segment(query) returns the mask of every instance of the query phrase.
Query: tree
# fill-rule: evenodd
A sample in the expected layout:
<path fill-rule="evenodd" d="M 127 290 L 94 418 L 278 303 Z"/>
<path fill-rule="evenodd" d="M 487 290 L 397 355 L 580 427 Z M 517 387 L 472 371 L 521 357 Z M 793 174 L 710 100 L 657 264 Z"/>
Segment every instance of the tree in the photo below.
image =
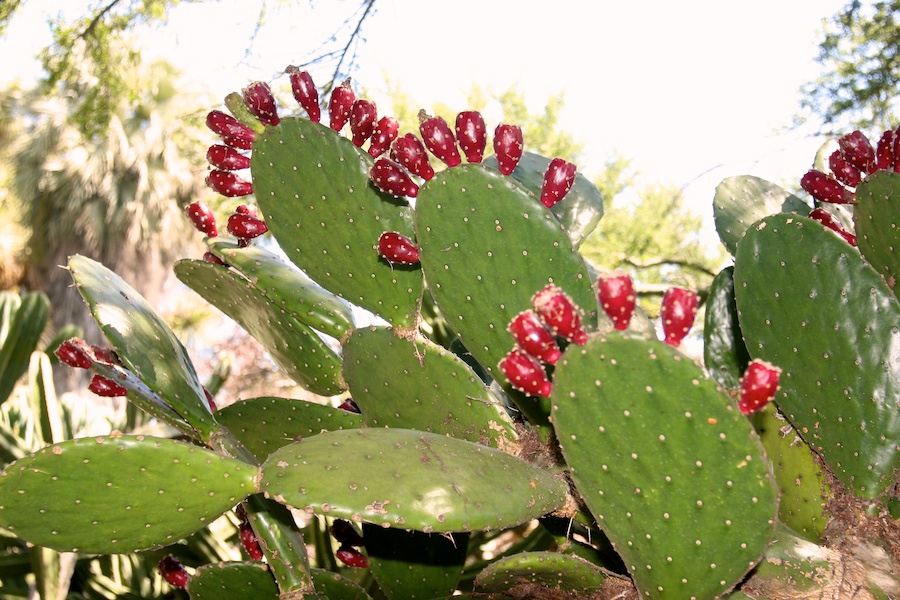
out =
<path fill-rule="evenodd" d="M 811 115 L 822 119 L 822 133 L 833 135 L 846 132 L 850 127 L 877 132 L 896 127 L 900 95 L 900 0 L 879 0 L 869 3 L 858 0 L 850 0 L 838 14 L 826 21 L 824 39 L 820 42 L 817 60 L 823 67 L 823 75 L 802 87 L 801 116 Z"/>

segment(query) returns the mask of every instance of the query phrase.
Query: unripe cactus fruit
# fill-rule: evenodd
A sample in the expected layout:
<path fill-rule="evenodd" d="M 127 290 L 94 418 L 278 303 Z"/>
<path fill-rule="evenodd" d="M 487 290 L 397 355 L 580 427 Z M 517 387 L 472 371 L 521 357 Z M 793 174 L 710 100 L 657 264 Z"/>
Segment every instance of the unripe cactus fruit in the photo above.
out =
<path fill-rule="evenodd" d="M 431 179 L 435 173 L 430 163 L 425 147 L 415 134 L 407 133 L 394 141 L 391 146 L 391 158 L 404 167 L 410 172 L 418 176 L 427 181 Z"/>
<path fill-rule="evenodd" d="M 215 237 L 218 235 L 217 230 L 217 226 L 214 214 L 206 203 L 202 201 L 197 201 L 187 206 L 186 211 L 187 215 L 194 227 L 209 237 Z"/>
<path fill-rule="evenodd" d="M 493 141 L 493 147 L 498 163 L 498 168 L 501 173 L 505 175 L 510 175 L 516 167 L 522 156 L 524 149 L 523 135 L 520 126 L 505 124 L 499 124 L 495 130 Z"/>
<path fill-rule="evenodd" d="M 463 111 L 458 114 L 455 121 L 455 127 L 456 137 L 459 144 L 466 156 L 466 160 L 470 163 L 478 163 L 482 161 L 487 142 L 485 122 L 481 114 L 477 111 Z"/>
<path fill-rule="evenodd" d="M 224 143 L 232 147 L 242 149 L 250 149 L 256 137 L 256 133 L 251 129 L 236 119 L 236 118 L 221 111 L 214 110 L 207 114 L 206 123 L 208 128 L 221 137 Z"/>
<path fill-rule="evenodd" d="M 874 172 L 876 164 L 876 154 L 874 149 L 866 136 L 861 131 L 857 130 L 838 138 L 838 143 L 841 153 L 849 162 L 852 165 L 860 171 L 867 174 Z"/>
<path fill-rule="evenodd" d="M 128 393 L 125 388 L 113 381 L 101 375 L 95 374 L 89 384 L 88 389 L 95 394 L 102 397 L 117 397 L 124 396 Z"/>
<path fill-rule="evenodd" d="M 209 147 L 206 157 L 208 161 L 214 168 L 229 171 L 245 169 L 250 167 L 250 158 L 242 154 L 232 147 L 220 144 L 216 144 Z"/>
<path fill-rule="evenodd" d="M 250 558 L 254 560 L 261 560 L 263 557 L 263 553 L 256 535 L 249 523 L 245 522 L 242 522 L 239 527 L 239 538 L 242 545 Z"/>
<path fill-rule="evenodd" d="M 249 214 L 235 213 L 228 217 L 227 228 L 229 233 L 241 239 L 252 239 L 266 233 L 268 229 L 265 223 L 258 218 Z"/>
<path fill-rule="evenodd" d="M 699 305 L 699 296 L 691 290 L 680 287 L 671 287 L 664 293 L 661 305 L 660 316 L 666 343 L 674 346 L 678 346 L 690 330 L 693 325 Z"/>
<path fill-rule="evenodd" d="M 371 101 L 363 99 L 358 99 L 352 104 L 349 119 L 351 131 L 352 141 L 357 147 L 361 147 L 372 135 L 375 129 L 377 114 L 377 109 L 375 103 Z"/>
<path fill-rule="evenodd" d="M 174 587 L 181 588 L 185 588 L 190 578 L 185 568 L 178 559 L 170 555 L 162 559 L 158 566 L 160 573 L 165 581 Z"/>
<path fill-rule="evenodd" d="M 587 335 L 582 325 L 580 311 L 568 296 L 557 286 L 550 284 L 535 294 L 532 298 L 532 304 L 536 312 L 545 325 L 552 333 L 579 345 L 587 343 Z"/>
<path fill-rule="evenodd" d="M 764 360 L 755 359 L 748 366 L 741 380 L 739 407 L 743 414 L 751 414 L 760 410 L 773 399 L 778 389 L 781 369 Z"/>
<path fill-rule="evenodd" d="M 552 385 L 543 367 L 539 361 L 518 348 L 513 348 L 500 362 L 498 366 L 512 387 L 524 393 L 534 396 L 549 397 L 552 391 Z"/>
<path fill-rule="evenodd" d="M 84 341 L 78 338 L 72 338 L 61 343 L 54 353 L 61 362 L 71 367 L 86 369 L 90 368 L 92 361 L 85 349 L 87 345 Z"/>
<path fill-rule="evenodd" d="M 289 76 L 293 97 L 307 113 L 309 120 L 316 123 L 320 122 L 321 112 L 318 102 L 319 98 L 317 89 L 310 75 L 307 71 L 302 71 L 294 65 L 286 67 L 286 72 Z"/>
<path fill-rule="evenodd" d="M 855 202 L 854 194 L 847 189 L 838 181 L 817 170 L 811 170 L 801 177 L 800 183 L 802 188 L 817 200 L 824 202 L 839 204 L 851 204 Z"/>
<path fill-rule="evenodd" d="M 509 325 L 509 330 L 515 339 L 518 347 L 530 355 L 545 363 L 555 365 L 561 355 L 560 349 L 553 335 L 543 324 L 537 313 L 532 310 L 527 310 L 516 315 Z"/>
<path fill-rule="evenodd" d="M 406 170 L 400 163 L 385 157 L 381 157 L 376 160 L 369 172 L 370 178 L 381 191 L 399 197 L 415 197 L 418 195 L 419 187 L 411 178 Z"/>
<path fill-rule="evenodd" d="M 350 86 L 350 79 L 348 78 L 339 86 L 335 87 L 332 91 L 329 102 L 329 125 L 333 130 L 338 131 L 342 129 L 349 119 L 352 106 L 356 98 L 355 94 Z"/>
<path fill-rule="evenodd" d="M 358 568 L 365 568 L 369 566 L 367 557 L 351 546 L 343 545 L 335 552 L 335 557 L 349 567 Z"/>
<path fill-rule="evenodd" d="M 208 187 L 220 194 L 227 197 L 238 197 L 252 194 L 253 188 L 251 183 L 241 178 L 231 171 L 226 171 L 214 169 L 207 176 L 205 181 Z"/>
<path fill-rule="evenodd" d="M 343 546 L 352 546 L 357 547 L 365 545 L 364 539 L 350 522 L 344 519 L 335 519 L 330 529 L 331 535 Z"/>
<path fill-rule="evenodd" d="M 449 167 L 455 167 L 461 163 L 461 159 L 453 132 L 443 118 L 430 116 L 424 110 L 420 110 L 419 115 L 421 136 L 426 148 Z"/>
<path fill-rule="evenodd" d="M 280 120 L 277 114 L 277 108 L 275 100 L 271 90 L 268 84 L 264 82 L 254 82 L 242 90 L 242 94 L 244 101 L 251 113 L 255 115 L 264 125 L 271 126 L 277 126 Z"/>
<path fill-rule="evenodd" d="M 384 116 L 376 124 L 371 136 L 371 142 L 367 152 L 373 158 L 377 158 L 389 150 L 392 144 L 397 137 L 399 132 L 399 123 L 394 117 Z"/>
<path fill-rule="evenodd" d="M 540 200 L 544 206 L 550 208 L 563 199 L 573 186 L 575 179 L 577 169 L 575 165 L 560 158 L 554 158 L 550 163 L 544 175 L 542 184 Z"/>
<path fill-rule="evenodd" d="M 396 232 L 383 232 L 379 238 L 378 243 L 378 252 L 380 256 L 392 263 L 408 265 L 417 264 L 419 261 L 419 247 L 408 237 Z"/>
<path fill-rule="evenodd" d="M 838 149 L 829 156 L 829 167 L 836 179 L 845 185 L 852 187 L 856 187 L 860 182 L 862 178 L 861 172 L 847 160 Z"/>
<path fill-rule="evenodd" d="M 626 273 L 614 273 L 606 275 L 601 275 L 598 279 L 598 299 L 605 313 L 611 320 L 615 328 L 619 330 L 627 330 L 636 304 L 636 296 L 631 278 Z"/>
<path fill-rule="evenodd" d="M 815 208 L 809 213 L 809 217 L 819 222 L 824 226 L 836 232 L 846 241 L 853 246 L 857 246 L 856 235 L 847 231 L 836 217 L 829 212 L 822 208 Z"/>

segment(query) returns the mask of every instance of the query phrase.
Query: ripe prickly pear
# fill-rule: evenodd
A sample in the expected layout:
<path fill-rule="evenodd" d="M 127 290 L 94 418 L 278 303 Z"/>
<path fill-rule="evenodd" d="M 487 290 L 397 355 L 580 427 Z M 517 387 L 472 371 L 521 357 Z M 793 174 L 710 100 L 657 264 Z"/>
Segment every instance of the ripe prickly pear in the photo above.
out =
<path fill-rule="evenodd" d="M 190 578 L 185 568 L 178 559 L 170 555 L 162 559 L 158 566 L 160 573 L 165 581 L 174 587 L 181 588 L 185 588 Z"/>
<path fill-rule="evenodd" d="M 524 147 L 522 130 L 519 126 L 504 124 L 499 124 L 495 130 L 493 141 L 493 147 L 498 163 L 499 171 L 505 175 L 510 175 L 516 167 L 523 154 Z"/>
<path fill-rule="evenodd" d="M 213 413 L 217 410 L 217 406 L 212 395 L 206 387 L 203 387 L 204 394 L 211 413 Z"/>
<path fill-rule="evenodd" d="M 543 367 L 539 361 L 518 348 L 513 348 L 500 362 L 498 366 L 513 388 L 529 395 L 547 397 L 551 394 L 552 386 Z"/>
<path fill-rule="evenodd" d="M 535 310 L 545 325 L 552 333 L 579 345 L 587 343 L 587 335 L 582 325 L 580 312 L 570 298 L 557 286 L 550 284 L 535 294 L 532 298 L 532 304 Z"/>
<path fill-rule="evenodd" d="M 611 320 L 615 328 L 619 330 L 627 330 L 636 304 L 636 297 L 631 277 L 624 273 L 612 273 L 598 277 L 598 299 L 604 311 Z"/>
<path fill-rule="evenodd" d="M 245 522 L 242 522 L 239 527 L 239 538 L 242 545 L 250 558 L 254 560 L 261 560 L 263 557 L 263 553 L 256 535 L 249 523 Z"/>
<path fill-rule="evenodd" d="M 127 393 L 127 389 L 108 378 L 95 373 L 88 387 L 89 390 L 99 396 L 106 397 L 116 397 L 125 396 Z"/>
<path fill-rule="evenodd" d="M 855 203 L 855 198 L 854 194 L 833 178 L 817 170 L 809 170 L 800 180 L 801 187 L 817 200 L 824 202 L 839 204 L 850 204 Z"/>
<path fill-rule="evenodd" d="M 227 171 L 231 171 L 245 169 L 250 167 L 250 158 L 242 154 L 232 147 L 220 144 L 216 144 L 209 147 L 206 157 L 209 163 L 215 168 Z"/>
<path fill-rule="evenodd" d="M 96 345 L 90 345 L 90 351 L 93 356 L 94 361 L 108 366 L 119 365 L 121 366 L 121 361 L 116 353 L 111 348 L 107 348 Z"/>
<path fill-rule="evenodd" d="M 555 365 L 561 355 L 561 351 L 552 333 L 545 327 L 537 314 L 532 310 L 520 312 L 509 324 L 509 330 L 515 339 L 518 346 L 528 354 L 547 364 Z"/>
<path fill-rule="evenodd" d="M 866 174 L 870 174 L 875 171 L 876 161 L 876 155 L 875 150 L 866 136 L 861 131 L 857 130 L 838 138 L 838 144 L 841 154 L 857 169 Z"/>
<path fill-rule="evenodd" d="M 228 232 L 238 238 L 248 240 L 260 236 L 268 231 L 266 224 L 258 218 L 250 214 L 234 213 L 228 218 L 227 227 Z"/>
<path fill-rule="evenodd" d="M 697 294 L 691 290 L 680 287 L 671 287 L 664 293 L 661 305 L 660 316 L 666 343 L 677 347 L 688 333 L 693 325 L 698 308 L 699 298 Z"/>
<path fill-rule="evenodd" d="M 255 115 L 264 125 L 271 126 L 277 126 L 280 120 L 277 114 L 277 108 L 275 100 L 271 90 L 268 84 L 264 82 L 254 82 L 242 90 L 242 94 L 244 101 L 251 113 Z"/>
<path fill-rule="evenodd" d="M 371 101 L 363 99 L 358 99 L 352 104 L 349 119 L 353 144 L 360 147 L 371 137 L 374 131 L 377 117 L 377 109 L 375 103 Z"/>
<path fill-rule="evenodd" d="M 238 197 L 252 194 L 253 190 L 251 183 L 241 178 L 231 171 L 226 171 L 214 169 L 206 176 L 206 184 L 212 189 L 223 196 L 230 197 Z"/>
<path fill-rule="evenodd" d="M 76 368 L 88 369 L 93 362 L 86 349 L 88 348 L 87 343 L 79 338 L 70 338 L 60 344 L 54 353 L 61 363 Z"/>
<path fill-rule="evenodd" d="M 477 111 L 463 111 L 458 114 L 455 121 L 455 130 L 457 140 L 465 155 L 468 163 L 477 163 L 481 162 L 486 148 L 486 127 L 485 122 L 481 114 Z"/>
<path fill-rule="evenodd" d="M 750 414 L 762 409 L 765 405 L 773 399 L 778 389 L 781 369 L 763 360 L 755 359 L 748 366 L 741 380 L 739 407 L 743 414 Z"/>
<path fill-rule="evenodd" d="M 206 123 L 208 128 L 221 137 L 224 143 L 229 146 L 241 149 L 250 149 L 256 137 L 256 133 L 251 129 L 239 121 L 234 117 L 218 110 L 214 110 L 207 114 Z"/>
<path fill-rule="evenodd" d="M 397 137 L 399 132 L 399 123 L 394 117 L 384 116 L 376 124 L 371 137 L 370 145 L 367 151 L 372 158 L 377 158 L 389 150 L 390 146 Z"/>
<path fill-rule="evenodd" d="M 319 99 L 318 92 L 310 75 L 307 71 L 301 71 L 295 66 L 288 66 L 286 71 L 289 75 L 293 97 L 307 113 L 309 120 L 316 123 L 320 122 L 321 115 L 321 111 L 318 103 Z"/>
<path fill-rule="evenodd" d="M 853 246 L 857 246 L 856 236 L 845 229 L 839 220 L 829 212 L 822 208 L 815 208 L 810 212 L 808 216 L 822 224 L 824 226 L 836 232 L 846 241 Z"/>
<path fill-rule="evenodd" d="M 895 134 L 894 130 L 885 130 L 879 140 L 876 147 L 876 170 L 894 170 L 894 154 Z"/>
<path fill-rule="evenodd" d="M 350 79 L 348 78 L 339 86 L 335 87 L 332 91 L 329 102 L 329 125 L 333 130 L 338 131 L 342 129 L 349 119 L 352 106 L 356 98 L 355 94 L 350 86 Z"/>
<path fill-rule="evenodd" d="M 378 252 L 380 256 L 392 263 L 408 265 L 417 264 L 419 261 L 419 247 L 408 237 L 396 232 L 383 232 L 379 238 L 378 243 Z"/>
<path fill-rule="evenodd" d="M 186 207 L 186 212 L 194 227 L 209 237 L 217 237 L 217 226 L 215 217 L 208 205 L 202 201 L 197 201 Z"/>
<path fill-rule="evenodd" d="M 364 539 L 358 532 L 356 528 L 348 521 L 344 519 L 335 519 L 330 528 L 331 535 L 343 546 L 350 546 L 359 547 L 365 545 Z"/>
<path fill-rule="evenodd" d="M 391 148 L 391 158 L 404 167 L 410 172 L 418 176 L 427 181 L 431 179 L 434 175 L 434 171 L 430 163 L 425 147 L 419 139 L 413 133 L 408 133 L 393 141 Z"/>
<path fill-rule="evenodd" d="M 349 567 L 360 568 L 365 568 L 369 565 L 367 557 L 351 546 L 343 545 L 335 552 L 335 557 Z"/>
<path fill-rule="evenodd" d="M 228 266 L 225 262 L 213 253 L 207 251 L 203 254 L 202 259 L 207 262 L 218 265 L 223 266 Z"/>
<path fill-rule="evenodd" d="M 859 170 L 855 167 L 844 157 L 839 150 L 832 153 L 829 157 L 829 167 L 836 179 L 845 185 L 851 187 L 855 187 L 860 183 L 862 176 Z"/>
<path fill-rule="evenodd" d="M 449 126 L 443 118 L 430 116 L 423 109 L 419 111 L 420 131 L 423 141 L 428 150 L 449 167 L 455 167 L 461 163 L 461 157 L 458 151 L 454 135 Z"/>
<path fill-rule="evenodd" d="M 561 201 L 570 190 L 574 183 L 577 169 L 575 165 L 560 158 L 554 158 L 550 163 L 544 175 L 541 191 L 540 201 L 549 208 Z"/>
<path fill-rule="evenodd" d="M 370 178 L 381 191 L 399 197 L 407 196 L 415 198 L 418 194 L 419 187 L 411 178 L 406 170 L 397 162 L 387 158 L 381 157 L 376 160 L 369 172 Z"/>
<path fill-rule="evenodd" d="M 235 207 L 235 213 L 242 214 L 250 215 L 258 218 L 258 208 L 254 205 L 241 204 Z"/>

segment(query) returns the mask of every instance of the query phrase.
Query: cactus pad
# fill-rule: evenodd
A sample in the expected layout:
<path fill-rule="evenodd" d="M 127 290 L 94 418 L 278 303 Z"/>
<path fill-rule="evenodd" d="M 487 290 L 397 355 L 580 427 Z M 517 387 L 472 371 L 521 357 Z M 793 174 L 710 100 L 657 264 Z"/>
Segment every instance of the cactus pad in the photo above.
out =
<path fill-rule="evenodd" d="M 59 550 L 92 553 L 123 553 L 158 547 L 173 543 L 200 529 L 253 492 L 256 467 L 189 444 L 166 439 L 137 436 L 110 436 L 71 440 L 50 446 L 8 465 L 0 474 L 0 524 L 31 543 Z"/>
<path fill-rule="evenodd" d="M 359 429 L 323 433 L 279 449 L 270 456 L 262 467 L 261 486 L 266 495 L 296 508 L 330 516 L 428 532 L 452 532 L 507 528 L 561 508 L 565 504 L 566 485 L 553 474 L 502 452 L 476 444 L 439 435 L 404 429 Z"/>
<path fill-rule="evenodd" d="M 750 360 L 740 329 L 734 295 L 733 267 L 729 266 L 722 270 L 714 279 L 711 285 L 705 308 L 704 333 L 704 363 L 710 376 L 721 386 L 728 389 L 736 389 L 740 387 L 740 380 Z"/>
<path fill-rule="evenodd" d="M 522 552 L 496 561 L 483 570 L 475 579 L 475 589 L 480 593 L 502 593 L 523 585 L 531 586 L 535 585 L 567 592 L 579 592 L 587 596 L 598 591 L 606 579 L 605 573 L 595 565 L 579 557 L 552 552 Z"/>
<path fill-rule="evenodd" d="M 859 249 L 876 271 L 880 273 L 888 283 L 888 287 L 894 290 L 897 278 L 900 277 L 900 223 L 900 174 L 880 171 L 859 185 L 856 191 L 857 204 L 854 211 L 854 221 Z"/>

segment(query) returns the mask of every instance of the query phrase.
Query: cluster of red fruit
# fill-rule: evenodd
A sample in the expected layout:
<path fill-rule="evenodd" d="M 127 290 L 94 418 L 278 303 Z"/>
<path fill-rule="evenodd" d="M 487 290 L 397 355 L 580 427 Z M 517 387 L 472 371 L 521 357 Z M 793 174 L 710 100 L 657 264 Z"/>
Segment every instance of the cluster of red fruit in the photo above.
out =
<path fill-rule="evenodd" d="M 61 343 L 54 353 L 61 363 L 74 368 L 89 369 L 96 362 L 107 366 L 120 365 L 120 361 L 114 352 L 110 349 L 88 344 L 80 338 L 72 338 Z M 98 374 L 94 374 L 88 388 L 91 392 L 104 397 L 116 397 L 125 396 L 127 392 L 126 388 L 108 378 Z"/>
<path fill-rule="evenodd" d="M 239 246 L 244 247 L 248 246 L 252 240 L 269 231 L 266 225 L 258 216 L 258 211 L 255 205 L 240 204 L 235 209 L 234 213 L 229 216 L 226 227 L 228 232 L 237 238 Z M 209 206 L 203 201 L 196 201 L 187 207 L 186 212 L 191 223 L 201 232 L 210 237 L 218 237 L 218 227 L 213 213 Z M 218 264 L 224 264 L 220 259 L 208 251 L 204 256 L 205 260 Z"/>

